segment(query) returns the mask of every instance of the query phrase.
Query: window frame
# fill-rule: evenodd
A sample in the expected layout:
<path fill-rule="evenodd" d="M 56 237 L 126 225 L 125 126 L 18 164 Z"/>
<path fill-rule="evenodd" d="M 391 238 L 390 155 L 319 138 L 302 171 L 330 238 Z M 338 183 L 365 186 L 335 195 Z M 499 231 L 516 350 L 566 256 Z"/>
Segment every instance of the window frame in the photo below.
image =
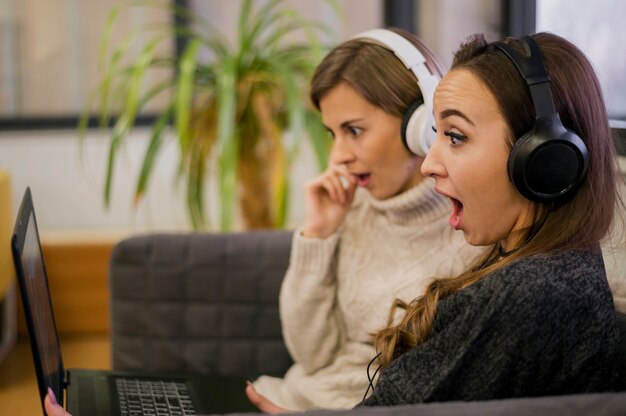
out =
<path fill-rule="evenodd" d="M 536 0 L 502 0 L 502 36 L 508 36 L 519 37 L 536 32 L 536 11 L 537 7 Z M 618 155 L 622 156 L 626 156 L 626 120 L 614 119 L 609 119 L 609 124 Z"/>
<path fill-rule="evenodd" d="M 70 113 L 66 115 L 54 116 L 24 116 L 10 117 L 0 116 L 0 132 L 21 131 L 58 130 L 75 129 L 78 125 L 82 114 L 80 113 Z M 137 126 L 151 126 L 156 120 L 159 113 L 150 113 L 137 116 L 134 125 Z M 99 118 L 96 114 L 92 114 L 88 117 L 87 124 L 87 128 L 92 129 L 101 127 Z M 178 57 L 185 46 L 185 40 L 178 36 L 174 39 L 176 56 Z M 184 7 L 188 5 L 188 0 L 170 0 L 175 5 Z M 185 22 L 179 17 L 172 15 L 172 25 L 180 24 Z M 112 117 L 109 123 L 109 127 L 114 126 L 117 117 Z"/>

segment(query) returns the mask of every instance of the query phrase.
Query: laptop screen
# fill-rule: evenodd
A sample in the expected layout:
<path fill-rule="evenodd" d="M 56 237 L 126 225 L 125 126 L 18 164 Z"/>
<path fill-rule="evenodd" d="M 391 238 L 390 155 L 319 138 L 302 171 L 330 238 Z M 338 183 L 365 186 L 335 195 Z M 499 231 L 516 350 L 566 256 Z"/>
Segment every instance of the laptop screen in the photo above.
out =
<path fill-rule="evenodd" d="M 47 393 L 47 387 L 51 388 L 62 405 L 63 395 L 63 385 L 64 373 L 58 337 L 49 293 L 48 284 L 32 201 L 28 188 L 18 214 L 13 240 L 13 252 L 30 337 L 35 367 L 37 374 L 40 393 L 42 397 Z"/>

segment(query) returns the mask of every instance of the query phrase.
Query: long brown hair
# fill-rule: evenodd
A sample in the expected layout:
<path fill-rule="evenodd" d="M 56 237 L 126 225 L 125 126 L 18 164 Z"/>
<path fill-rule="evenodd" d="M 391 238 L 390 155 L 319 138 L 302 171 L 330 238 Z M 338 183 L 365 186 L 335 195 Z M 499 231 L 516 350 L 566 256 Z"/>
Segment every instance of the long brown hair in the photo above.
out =
<path fill-rule="evenodd" d="M 312 102 L 319 111 L 319 102 L 328 92 L 344 81 L 356 90 L 371 103 L 393 116 L 402 117 L 408 107 L 417 100 L 422 98 L 422 94 L 414 76 L 394 54 L 394 53 L 385 47 L 366 39 L 356 38 L 344 42 L 329 52 L 316 69 L 311 83 L 310 96 Z M 441 77 L 443 73 L 443 66 L 428 47 L 415 36 L 403 30 L 392 28 L 390 30 L 402 36 L 412 43 L 422 54 L 427 60 L 426 64 L 431 72 Z"/>
<path fill-rule="evenodd" d="M 397 300 L 390 311 L 387 327 L 376 334 L 375 343 L 379 356 L 379 362 L 384 368 L 396 357 L 428 339 L 440 300 L 478 281 L 494 271 L 525 257 L 540 254 L 549 254 L 561 249 L 580 249 L 596 247 L 608 231 L 617 203 L 617 164 L 601 89 L 591 63 L 575 45 L 555 34 L 539 33 L 533 36 L 541 51 L 546 68 L 551 80 L 551 89 L 556 108 L 564 125 L 580 136 L 588 147 L 589 161 L 587 173 L 580 188 L 572 198 L 560 204 L 534 204 L 533 225 L 524 231 L 521 245 L 509 255 L 502 256 L 497 245 L 473 267 L 456 278 L 436 281 L 429 285 L 424 295 L 408 304 Z M 451 70 L 463 69 L 469 71 L 484 83 L 495 97 L 512 134 L 509 145 L 532 128 L 535 115 L 529 91 L 514 65 L 501 51 L 486 42 L 483 35 L 474 35 L 461 45 L 455 56 Z M 524 55 L 521 45 L 512 38 L 503 40 Z M 398 323 L 394 324 L 396 313 L 402 309 L 405 313 Z"/>

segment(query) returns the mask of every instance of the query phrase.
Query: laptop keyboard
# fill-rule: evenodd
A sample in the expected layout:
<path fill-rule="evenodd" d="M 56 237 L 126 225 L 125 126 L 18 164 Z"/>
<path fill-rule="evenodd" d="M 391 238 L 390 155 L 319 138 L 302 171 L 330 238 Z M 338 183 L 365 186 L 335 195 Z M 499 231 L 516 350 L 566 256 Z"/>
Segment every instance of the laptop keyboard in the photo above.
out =
<path fill-rule="evenodd" d="M 187 386 L 183 382 L 130 378 L 116 378 L 115 380 L 120 407 L 121 416 L 152 415 L 156 416 L 167 415 L 174 415 L 179 416 L 196 414 Z"/>

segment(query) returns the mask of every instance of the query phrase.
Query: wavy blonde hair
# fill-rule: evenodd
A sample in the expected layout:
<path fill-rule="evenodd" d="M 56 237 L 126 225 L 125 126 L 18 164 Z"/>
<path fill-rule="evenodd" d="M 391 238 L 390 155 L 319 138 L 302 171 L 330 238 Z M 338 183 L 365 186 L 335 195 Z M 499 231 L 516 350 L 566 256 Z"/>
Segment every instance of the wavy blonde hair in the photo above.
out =
<path fill-rule="evenodd" d="M 541 51 L 551 82 L 551 88 L 556 108 L 564 125 L 575 132 L 585 141 L 589 154 L 588 172 L 579 189 L 571 199 L 558 204 L 534 204 L 533 225 L 523 232 L 521 246 L 503 257 L 498 245 L 466 272 L 455 278 L 432 281 L 423 296 L 409 303 L 396 300 L 390 311 L 387 327 L 375 334 L 375 346 L 379 353 L 378 360 L 383 368 L 400 355 L 426 341 L 430 336 L 438 305 L 441 300 L 478 281 L 493 272 L 521 259 L 538 254 L 550 254 L 562 249 L 586 249 L 596 247 L 609 229 L 615 207 L 621 202 L 617 196 L 617 161 L 611 137 L 607 114 L 598 80 L 591 64 L 581 51 L 568 41 L 554 34 L 540 33 L 533 36 Z M 511 61 L 500 51 L 487 43 L 482 35 L 474 35 L 461 45 L 455 56 L 451 70 L 468 70 L 485 84 L 497 100 L 500 109 L 514 137 L 510 138 L 509 146 L 533 126 L 535 117 L 531 98 L 526 84 Z M 520 43 L 511 38 L 503 40 L 523 54 Z M 405 312 L 399 322 L 394 323 L 397 313 Z"/>

